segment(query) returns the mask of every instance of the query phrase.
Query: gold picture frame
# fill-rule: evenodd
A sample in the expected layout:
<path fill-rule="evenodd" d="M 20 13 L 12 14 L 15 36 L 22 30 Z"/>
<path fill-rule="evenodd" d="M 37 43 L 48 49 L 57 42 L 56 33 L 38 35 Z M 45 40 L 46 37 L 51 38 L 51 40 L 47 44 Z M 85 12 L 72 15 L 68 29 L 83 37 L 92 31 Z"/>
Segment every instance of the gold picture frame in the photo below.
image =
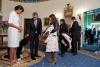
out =
<path fill-rule="evenodd" d="M 48 26 L 49 24 L 49 17 L 45 17 L 44 20 L 44 26 Z"/>
<path fill-rule="evenodd" d="M 71 4 L 66 4 L 66 7 L 64 9 L 64 15 L 65 19 L 67 17 L 72 17 L 73 13 L 73 6 L 69 5 Z"/>

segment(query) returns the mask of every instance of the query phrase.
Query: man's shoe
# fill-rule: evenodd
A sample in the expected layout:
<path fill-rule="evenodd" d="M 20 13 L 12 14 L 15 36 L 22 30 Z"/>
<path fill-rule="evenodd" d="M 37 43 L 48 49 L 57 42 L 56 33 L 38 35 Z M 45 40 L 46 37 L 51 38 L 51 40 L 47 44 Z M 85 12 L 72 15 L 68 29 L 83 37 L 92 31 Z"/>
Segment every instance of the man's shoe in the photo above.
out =
<path fill-rule="evenodd" d="M 42 56 L 36 55 L 34 56 L 36 57 L 40 57 Z"/>
<path fill-rule="evenodd" d="M 19 57 L 21 56 L 17 56 L 17 59 L 21 58 Z"/>
<path fill-rule="evenodd" d="M 74 56 L 78 54 L 77 53 L 73 53 Z"/>
<path fill-rule="evenodd" d="M 64 54 L 60 53 L 59 55 L 62 57 L 64 57 Z"/>
<path fill-rule="evenodd" d="M 32 60 L 36 60 L 36 58 L 35 57 L 31 57 Z"/>
<path fill-rule="evenodd" d="M 9 60 L 9 56 L 8 55 L 4 55 L 4 57 L 3 55 L 1 59 L 7 61 Z"/>
<path fill-rule="evenodd" d="M 5 58 L 9 59 L 9 56 L 8 55 L 4 55 L 4 59 Z"/>

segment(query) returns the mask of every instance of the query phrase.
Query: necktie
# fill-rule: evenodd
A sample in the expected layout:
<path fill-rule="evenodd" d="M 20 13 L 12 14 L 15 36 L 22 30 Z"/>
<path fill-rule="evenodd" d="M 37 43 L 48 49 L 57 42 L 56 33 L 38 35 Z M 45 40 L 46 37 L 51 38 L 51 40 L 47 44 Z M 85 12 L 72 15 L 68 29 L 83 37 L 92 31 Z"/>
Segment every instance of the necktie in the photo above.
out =
<path fill-rule="evenodd" d="M 36 29 L 37 27 L 37 20 L 34 21 L 35 27 Z"/>

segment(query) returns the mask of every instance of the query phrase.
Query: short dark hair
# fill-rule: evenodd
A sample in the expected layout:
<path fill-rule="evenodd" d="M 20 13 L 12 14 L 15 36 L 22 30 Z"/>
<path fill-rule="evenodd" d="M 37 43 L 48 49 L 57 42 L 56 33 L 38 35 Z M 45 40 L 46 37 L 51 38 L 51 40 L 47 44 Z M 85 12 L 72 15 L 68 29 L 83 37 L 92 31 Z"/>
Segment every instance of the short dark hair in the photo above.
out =
<path fill-rule="evenodd" d="M 65 20 L 63 19 L 59 20 L 62 21 L 64 24 L 65 22 Z"/>
<path fill-rule="evenodd" d="M 59 20 L 65 22 L 65 20 L 63 19 L 61 19 Z"/>
<path fill-rule="evenodd" d="M 15 11 L 20 9 L 20 11 L 21 9 L 23 13 L 24 11 L 24 10 L 23 6 L 19 5 L 18 5 L 16 6 L 15 7 Z"/>
<path fill-rule="evenodd" d="M 37 12 L 33 12 L 32 16 L 38 15 L 38 13 Z"/>
<path fill-rule="evenodd" d="M 55 14 L 52 14 L 48 16 L 50 17 L 52 22 L 57 22 L 57 18 L 56 18 Z"/>
<path fill-rule="evenodd" d="M 76 18 L 74 16 L 70 19 L 75 20 L 76 20 Z"/>

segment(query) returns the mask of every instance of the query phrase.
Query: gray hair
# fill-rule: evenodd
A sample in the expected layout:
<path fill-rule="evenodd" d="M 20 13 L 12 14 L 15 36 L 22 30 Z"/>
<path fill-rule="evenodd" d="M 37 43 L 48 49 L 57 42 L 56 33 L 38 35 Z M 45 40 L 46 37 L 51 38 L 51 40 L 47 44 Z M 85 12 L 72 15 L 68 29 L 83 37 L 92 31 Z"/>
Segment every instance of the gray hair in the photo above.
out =
<path fill-rule="evenodd" d="M 38 15 L 38 13 L 37 12 L 33 12 L 32 16 Z"/>

